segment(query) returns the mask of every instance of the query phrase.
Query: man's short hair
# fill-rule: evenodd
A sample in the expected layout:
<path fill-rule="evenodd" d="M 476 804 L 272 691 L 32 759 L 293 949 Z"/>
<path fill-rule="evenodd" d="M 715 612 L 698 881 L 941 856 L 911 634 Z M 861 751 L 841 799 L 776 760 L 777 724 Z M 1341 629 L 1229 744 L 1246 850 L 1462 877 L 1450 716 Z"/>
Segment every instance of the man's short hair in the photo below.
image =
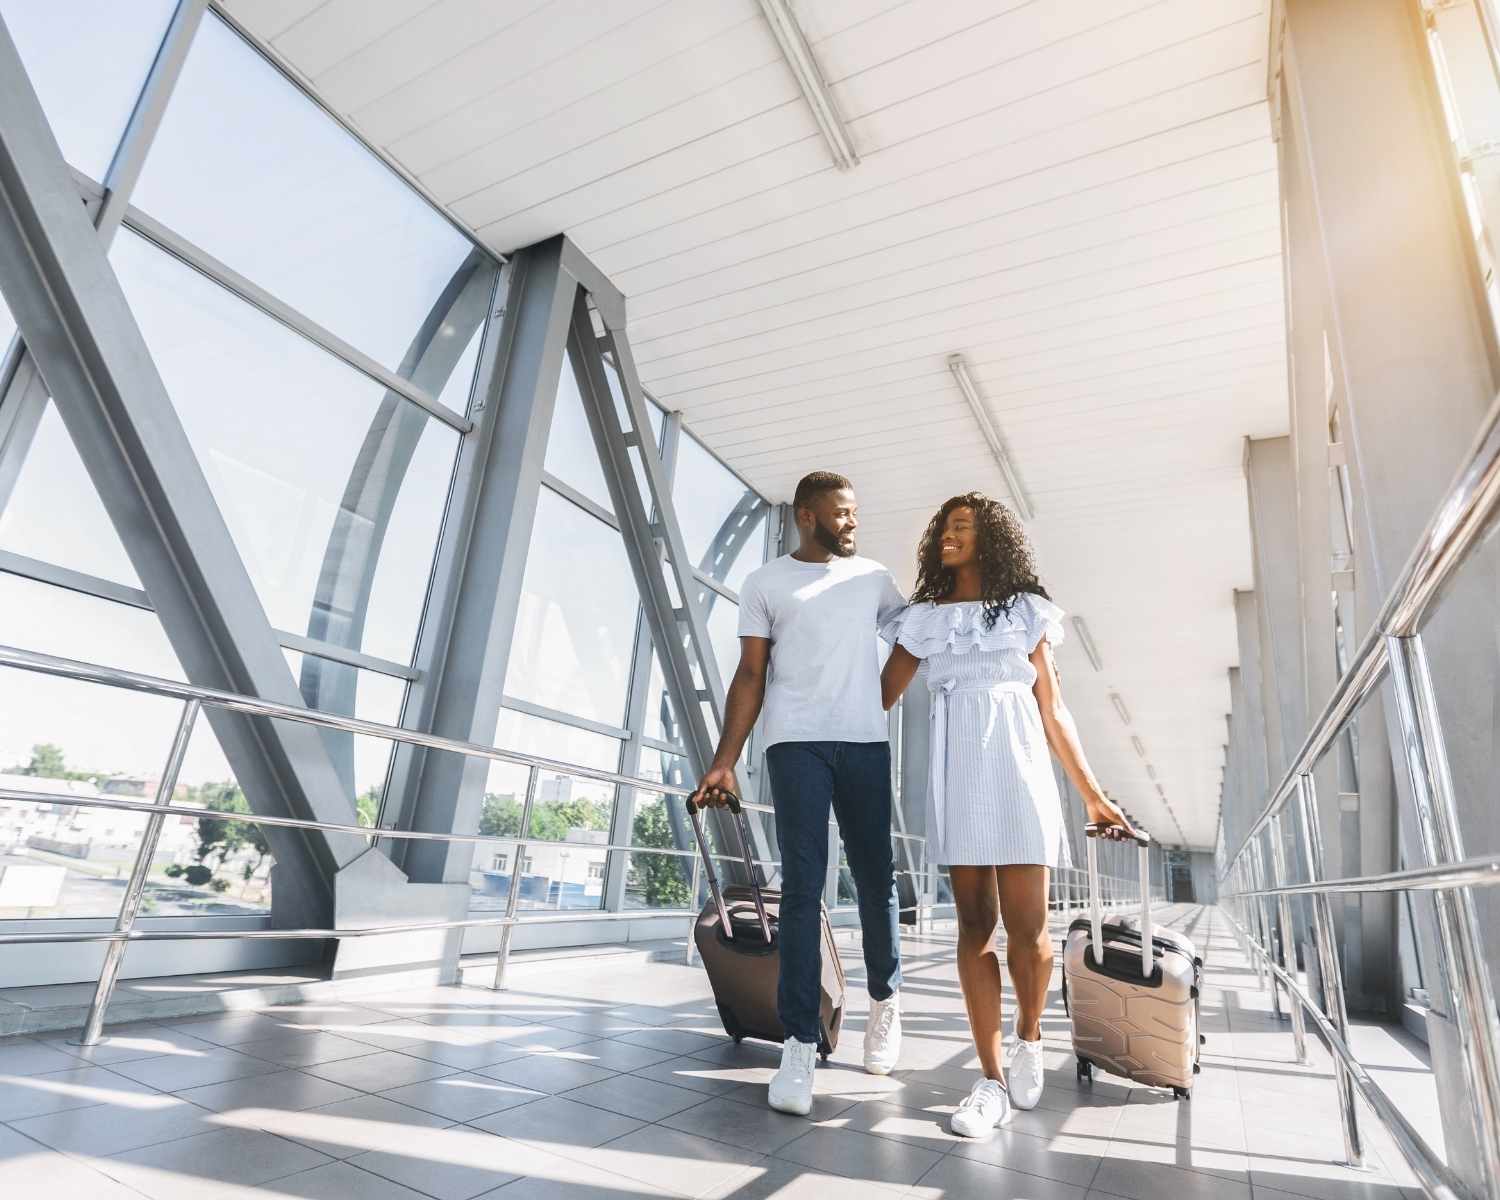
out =
<path fill-rule="evenodd" d="M 827 492 L 844 489 L 852 490 L 852 483 L 841 474 L 829 471 L 815 471 L 806 475 L 800 480 L 794 493 L 793 504 L 794 509 L 808 507 L 821 495 Z"/>

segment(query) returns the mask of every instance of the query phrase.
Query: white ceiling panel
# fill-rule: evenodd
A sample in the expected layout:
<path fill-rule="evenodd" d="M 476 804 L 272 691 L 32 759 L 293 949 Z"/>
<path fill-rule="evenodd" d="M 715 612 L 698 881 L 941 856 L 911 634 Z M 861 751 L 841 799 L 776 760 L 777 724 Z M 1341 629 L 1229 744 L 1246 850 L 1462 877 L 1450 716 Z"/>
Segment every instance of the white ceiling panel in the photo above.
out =
<path fill-rule="evenodd" d="M 805 470 L 826 466 L 851 473 L 863 499 L 862 547 L 911 582 L 917 538 L 947 495 L 973 487 L 1006 497 L 1002 476 L 945 364 L 961 351 L 1037 511 L 1031 528 L 1045 582 L 1063 607 L 1086 618 L 1104 663 L 1096 672 L 1073 639 L 1059 655 L 1088 754 L 1107 787 L 1163 839 L 1207 848 L 1214 843 L 1229 667 L 1237 661 L 1232 591 L 1251 586 L 1242 439 L 1286 433 L 1286 371 L 1276 156 L 1266 113 L 1267 0 L 796 0 L 795 9 L 862 161 L 837 171 L 754 0 L 325 0 L 225 5 L 329 103 L 498 251 L 566 232 L 625 291 L 642 378 L 713 450 L 772 498 L 785 499 Z"/>

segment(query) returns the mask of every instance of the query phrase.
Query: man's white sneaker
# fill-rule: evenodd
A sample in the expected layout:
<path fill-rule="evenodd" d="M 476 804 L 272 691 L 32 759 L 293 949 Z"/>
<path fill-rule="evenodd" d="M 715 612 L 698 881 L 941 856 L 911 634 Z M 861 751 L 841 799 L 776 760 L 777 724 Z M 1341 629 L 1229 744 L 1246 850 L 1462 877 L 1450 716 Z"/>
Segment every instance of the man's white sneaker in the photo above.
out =
<path fill-rule="evenodd" d="M 813 1077 L 818 1049 L 816 1044 L 787 1039 L 784 1044 L 780 1066 L 769 1086 L 769 1106 L 775 1110 L 804 1117 L 811 1111 L 813 1094 Z"/>
<path fill-rule="evenodd" d="M 1011 1105 L 1006 1090 L 999 1081 L 982 1077 L 973 1087 L 968 1096 L 959 1106 L 950 1119 L 950 1129 L 956 1135 L 969 1138 L 986 1137 L 997 1127 L 1006 1123 L 1011 1116 Z"/>
<path fill-rule="evenodd" d="M 1042 1096 L 1045 1083 L 1043 1045 L 1040 1039 L 1033 1041 L 1022 1040 L 1017 1032 L 1013 1042 L 1010 1061 L 1006 1073 L 1006 1080 L 1011 1100 L 1015 1107 L 1022 1110 L 1034 1109 Z"/>
<path fill-rule="evenodd" d="M 878 1075 L 888 1075 L 895 1067 L 899 1058 L 902 1036 L 899 1003 L 899 992 L 894 992 L 884 1001 L 872 999 L 864 1040 L 863 1060 L 866 1072 Z"/>

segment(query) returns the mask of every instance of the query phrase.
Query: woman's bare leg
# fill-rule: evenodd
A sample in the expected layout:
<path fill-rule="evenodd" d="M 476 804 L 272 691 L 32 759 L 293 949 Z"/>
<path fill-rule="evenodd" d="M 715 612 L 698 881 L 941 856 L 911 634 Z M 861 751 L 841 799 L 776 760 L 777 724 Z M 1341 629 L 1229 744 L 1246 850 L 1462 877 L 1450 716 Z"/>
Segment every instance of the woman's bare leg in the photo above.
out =
<path fill-rule="evenodd" d="M 949 871 L 958 920 L 958 972 L 974 1043 L 985 1077 L 1003 1082 L 1002 980 L 994 944 L 994 936 L 999 918 L 999 901 L 995 867 L 952 866 Z"/>
<path fill-rule="evenodd" d="M 1048 867 L 1039 865 L 1013 865 L 996 867 L 999 912 L 1007 935 L 1007 963 L 1017 1000 L 1017 1029 L 1022 1040 L 1033 1041 L 1041 1036 L 1040 1021 L 1046 1002 L 1053 965 L 1054 951 L 1048 927 Z"/>

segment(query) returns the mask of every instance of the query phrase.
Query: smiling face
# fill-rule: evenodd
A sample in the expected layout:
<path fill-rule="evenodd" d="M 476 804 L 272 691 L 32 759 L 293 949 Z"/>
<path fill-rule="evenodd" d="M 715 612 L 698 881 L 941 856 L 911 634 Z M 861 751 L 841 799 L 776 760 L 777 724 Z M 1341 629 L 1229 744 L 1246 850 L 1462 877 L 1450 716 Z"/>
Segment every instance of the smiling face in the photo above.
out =
<path fill-rule="evenodd" d="M 858 504 L 854 491 L 849 488 L 838 488 L 821 492 L 815 496 L 807 506 L 797 511 L 799 525 L 824 550 L 837 557 L 850 557 L 856 553 L 855 531 L 858 527 Z"/>
<path fill-rule="evenodd" d="M 978 550 L 978 535 L 974 510 L 967 506 L 957 506 L 949 512 L 940 535 L 939 543 L 941 566 L 949 571 L 974 564 L 977 560 Z"/>

